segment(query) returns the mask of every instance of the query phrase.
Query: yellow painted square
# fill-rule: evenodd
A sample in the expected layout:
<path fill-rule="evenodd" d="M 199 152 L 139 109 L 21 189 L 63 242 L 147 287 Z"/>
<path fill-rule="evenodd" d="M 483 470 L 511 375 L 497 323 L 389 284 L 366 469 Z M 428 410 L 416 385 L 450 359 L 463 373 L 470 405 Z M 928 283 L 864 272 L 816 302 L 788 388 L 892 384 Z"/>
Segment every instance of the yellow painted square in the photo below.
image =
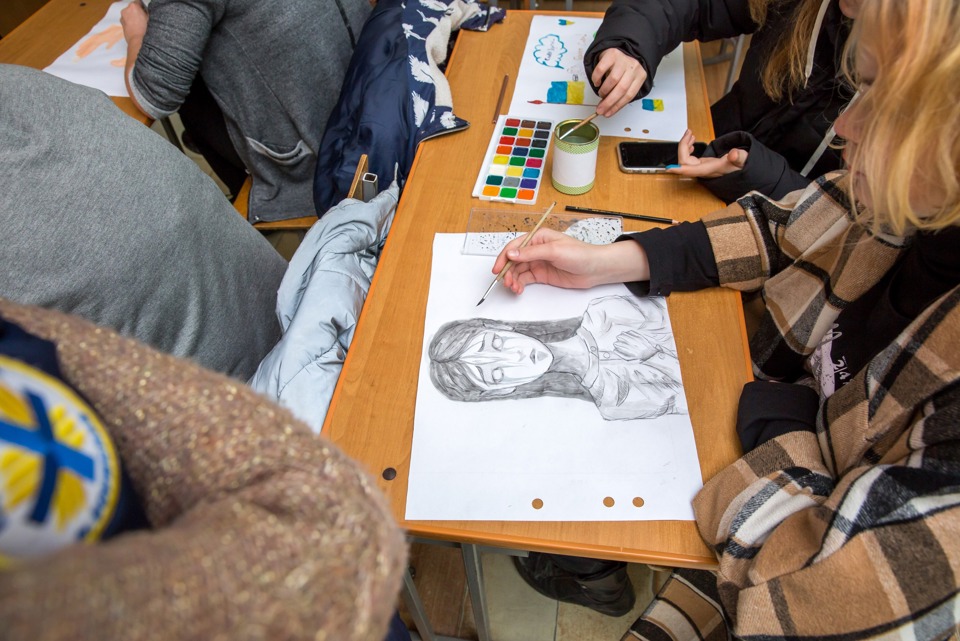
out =
<path fill-rule="evenodd" d="M 517 167 L 511 166 L 507 168 L 506 175 L 509 176 L 521 176 L 523 171 L 523 167 Z"/>
<path fill-rule="evenodd" d="M 509 162 L 509 157 L 504 155 L 495 155 L 493 159 L 493 164 L 505 165 Z"/>
<path fill-rule="evenodd" d="M 583 104 L 584 99 L 585 83 L 584 81 L 569 81 L 567 87 L 567 104 Z"/>
<path fill-rule="evenodd" d="M 533 129 L 521 128 L 518 132 L 517 137 L 531 138 L 533 135 Z"/>

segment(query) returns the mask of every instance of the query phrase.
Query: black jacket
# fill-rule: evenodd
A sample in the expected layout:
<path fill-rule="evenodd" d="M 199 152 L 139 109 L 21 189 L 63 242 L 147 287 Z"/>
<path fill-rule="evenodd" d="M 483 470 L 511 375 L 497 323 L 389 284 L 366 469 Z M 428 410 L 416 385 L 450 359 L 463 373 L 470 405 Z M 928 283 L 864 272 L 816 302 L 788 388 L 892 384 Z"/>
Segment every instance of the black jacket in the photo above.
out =
<path fill-rule="evenodd" d="M 729 200 L 766 184 L 802 184 L 809 181 L 800 176 L 787 174 L 801 171 L 816 151 L 842 108 L 854 94 L 841 77 L 840 70 L 843 47 L 849 33 L 850 22 L 841 14 L 838 0 L 830 0 L 817 35 L 813 67 L 806 86 L 796 93 L 793 100 L 773 101 L 763 90 L 760 74 L 772 48 L 792 27 L 792 17 L 800 0 L 773 2 L 765 24 L 759 31 L 750 16 L 747 0 L 613 0 L 594 41 L 584 57 L 587 76 L 591 77 L 598 55 L 607 48 L 619 48 L 639 60 L 647 71 L 649 77 L 637 97 L 644 96 L 652 89 L 660 59 L 684 41 L 698 40 L 705 41 L 755 32 L 738 80 L 730 92 L 711 107 L 716 136 L 739 131 L 751 133 L 753 146 L 759 143 L 783 158 L 768 153 L 762 163 L 749 161 L 744 170 L 718 180 L 705 182 L 719 197 Z M 812 178 L 843 166 L 839 151 L 828 148 L 807 175 Z"/>

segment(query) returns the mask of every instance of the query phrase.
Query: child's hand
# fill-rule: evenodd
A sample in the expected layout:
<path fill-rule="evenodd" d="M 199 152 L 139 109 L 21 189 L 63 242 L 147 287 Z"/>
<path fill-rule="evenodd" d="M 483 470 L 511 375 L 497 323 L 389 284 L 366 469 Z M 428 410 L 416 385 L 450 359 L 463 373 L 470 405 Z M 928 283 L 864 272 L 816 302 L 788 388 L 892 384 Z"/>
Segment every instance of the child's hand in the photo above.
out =
<path fill-rule="evenodd" d="M 128 43 L 132 41 L 141 41 L 144 35 L 148 24 L 149 17 L 142 4 L 138 1 L 134 1 L 122 10 L 120 16 L 120 20 L 123 30 L 123 34 Z"/>
<path fill-rule="evenodd" d="M 742 149 L 733 149 L 724 156 L 719 158 L 698 158 L 693 155 L 693 147 L 695 140 L 694 134 L 688 128 L 678 146 L 679 166 L 672 166 L 666 170 L 670 173 L 697 178 L 715 178 L 744 169 L 748 155 L 747 151 Z"/>

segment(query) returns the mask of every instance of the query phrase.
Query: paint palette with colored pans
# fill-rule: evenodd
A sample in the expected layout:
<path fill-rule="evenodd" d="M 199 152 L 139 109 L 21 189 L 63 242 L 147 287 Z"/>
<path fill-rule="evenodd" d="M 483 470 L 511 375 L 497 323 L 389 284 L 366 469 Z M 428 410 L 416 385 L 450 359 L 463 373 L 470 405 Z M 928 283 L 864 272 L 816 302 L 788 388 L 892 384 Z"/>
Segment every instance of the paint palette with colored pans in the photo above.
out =
<path fill-rule="evenodd" d="M 545 172 L 546 157 L 554 125 L 551 121 L 521 118 L 502 114 L 498 119 L 472 194 L 480 199 L 525 204 L 535 204 Z"/>

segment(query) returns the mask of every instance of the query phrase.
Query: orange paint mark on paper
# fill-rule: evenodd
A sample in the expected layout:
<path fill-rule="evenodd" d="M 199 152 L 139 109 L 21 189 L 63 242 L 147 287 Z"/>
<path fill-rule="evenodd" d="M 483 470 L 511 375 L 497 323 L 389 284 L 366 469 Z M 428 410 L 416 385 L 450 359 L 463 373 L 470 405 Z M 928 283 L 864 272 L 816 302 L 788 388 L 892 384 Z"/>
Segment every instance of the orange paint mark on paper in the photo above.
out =
<path fill-rule="evenodd" d="M 83 59 L 92 53 L 103 44 L 107 50 L 111 49 L 114 45 L 123 40 L 123 33 L 122 26 L 118 25 L 113 25 L 102 31 L 92 35 L 79 44 L 76 53 L 76 58 Z"/>

